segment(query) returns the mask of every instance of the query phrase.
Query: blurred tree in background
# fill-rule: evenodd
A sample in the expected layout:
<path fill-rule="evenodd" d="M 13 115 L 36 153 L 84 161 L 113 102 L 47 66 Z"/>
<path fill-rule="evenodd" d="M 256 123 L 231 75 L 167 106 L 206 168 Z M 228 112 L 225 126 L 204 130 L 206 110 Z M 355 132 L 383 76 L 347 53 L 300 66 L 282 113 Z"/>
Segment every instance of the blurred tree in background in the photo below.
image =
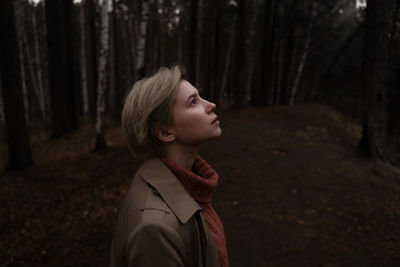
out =
<path fill-rule="evenodd" d="M 11 4 L 1 9 L 9 19 L 15 20 L 19 56 L 12 62 L 21 69 L 18 78 L 20 85 L 7 84 L 7 68 L 2 67 L 2 87 L 4 94 L 0 99 L 2 134 L 12 150 L 12 127 L 3 119 L 10 116 L 19 121 L 15 115 L 8 115 L 7 105 L 11 103 L 7 95 L 12 86 L 20 86 L 24 109 L 24 116 L 30 128 L 38 124 L 51 130 L 54 138 L 78 127 L 78 122 L 97 121 L 97 147 L 104 147 L 104 115 L 110 115 L 115 121 L 119 121 L 124 98 L 133 83 L 142 77 L 153 73 L 161 66 L 169 66 L 176 63 L 185 66 L 187 79 L 196 86 L 204 97 L 216 102 L 222 109 L 241 108 L 248 106 L 292 105 L 307 103 L 321 103 L 336 108 L 364 126 L 364 132 L 361 147 L 372 156 L 387 160 L 386 147 L 399 146 L 400 120 L 400 43 L 399 1 L 393 0 L 336 0 L 332 1 L 312 0 L 229 0 L 220 1 L 202 0 L 161 0 L 139 1 L 125 0 L 37 1 L 20 0 L 11 2 L 16 11 L 12 18 Z M 4 30 L 10 31 L 5 21 Z M 8 53 L 2 47 L 1 54 Z M 103 23 L 106 16 L 109 23 Z"/>

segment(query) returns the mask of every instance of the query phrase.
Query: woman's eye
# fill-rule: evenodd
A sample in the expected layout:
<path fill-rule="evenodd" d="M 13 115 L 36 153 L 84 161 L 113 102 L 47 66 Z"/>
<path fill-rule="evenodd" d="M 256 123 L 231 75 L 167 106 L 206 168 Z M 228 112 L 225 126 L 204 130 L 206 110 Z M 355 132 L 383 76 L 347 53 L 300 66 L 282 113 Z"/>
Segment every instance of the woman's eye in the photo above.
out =
<path fill-rule="evenodd" d="M 196 98 L 195 100 L 194 98 L 191 102 L 191 104 L 196 104 L 197 102 Z"/>

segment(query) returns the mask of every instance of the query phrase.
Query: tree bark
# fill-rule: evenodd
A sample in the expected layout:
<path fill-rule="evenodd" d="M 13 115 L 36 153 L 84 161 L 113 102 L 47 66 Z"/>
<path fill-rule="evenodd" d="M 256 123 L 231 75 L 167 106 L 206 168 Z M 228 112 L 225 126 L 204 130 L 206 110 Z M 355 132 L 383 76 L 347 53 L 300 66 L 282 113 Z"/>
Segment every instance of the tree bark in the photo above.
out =
<path fill-rule="evenodd" d="M 16 31 L 14 15 L 14 8 L 12 0 L 4 0 L 0 2 L 0 37 L 0 65 L 2 86 L 4 105 L 5 121 L 7 128 L 8 154 L 8 164 L 7 169 L 18 169 L 25 168 L 33 164 L 29 140 L 29 136 L 27 124 L 24 113 L 24 108 L 21 84 L 21 76 L 19 67 L 17 35 Z"/>
<path fill-rule="evenodd" d="M 254 84 L 252 92 L 252 97 L 251 101 L 253 105 L 258 106 L 265 106 L 272 103 L 269 97 L 272 91 L 272 82 L 273 76 L 272 76 L 274 45 L 276 39 L 275 34 L 276 16 L 278 4 L 276 0 L 270 0 L 265 3 L 265 10 L 264 14 L 265 19 L 264 24 L 264 31 L 262 35 L 262 47 L 261 54 L 259 58 L 258 67 L 255 71 L 254 78 Z"/>
<path fill-rule="evenodd" d="M 135 65 L 135 73 L 136 79 L 134 80 L 138 80 L 144 76 L 145 70 L 145 55 L 146 39 L 148 20 L 149 8 L 149 4 L 147 1 L 143 1 L 142 4 L 141 14 L 140 29 L 139 37 L 136 50 L 137 52 L 135 60 L 136 64 Z"/>
<path fill-rule="evenodd" d="M 99 59 L 98 82 L 97 104 L 96 121 L 96 146 L 95 150 L 100 150 L 105 148 L 106 146 L 104 128 L 105 97 L 106 89 L 106 68 L 108 56 L 109 44 L 109 15 L 108 10 L 109 0 L 102 0 L 101 7 L 101 31 L 100 35 L 101 37 L 101 43 Z"/>
<path fill-rule="evenodd" d="M 77 129 L 78 125 L 75 103 L 74 86 L 73 55 L 72 34 L 72 0 L 65 1 L 59 0 L 46 0 L 46 15 L 47 33 L 49 65 L 50 90 L 52 114 L 52 137 L 56 138 L 69 131 Z"/>
<path fill-rule="evenodd" d="M 309 51 L 310 44 L 311 40 L 315 13 L 316 5 L 315 1 L 311 4 L 312 6 L 310 12 L 310 21 L 307 28 L 305 45 L 301 57 L 300 62 L 298 66 L 295 78 L 293 84 L 290 97 L 289 104 L 291 107 L 294 103 L 295 99 L 304 67 Z"/>
<path fill-rule="evenodd" d="M 391 11 L 393 10 L 395 1 L 373 0 L 368 0 L 367 5 L 365 27 L 363 74 L 362 80 L 363 96 L 363 131 L 360 144 L 360 148 L 373 158 L 379 159 L 383 161 L 387 161 L 386 132 L 386 99 L 385 76 L 387 59 L 388 33 L 390 33 L 390 24 L 388 20 Z"/>
<path fill-rule="evenodd" d="M 87 43 L 85 31 L 85 21 L 86 17 L 85 16 L 84 5 L 82 4 L 80 8 L 79 20 L 80 24 L 80 38 L 81 36 L 80 54 L 81 72 L 82 100 L 83 112 L 84 116 L 88 116 L 89 114 L 88 90 L 87 71 L 87 61 L 85 45 Z"/>
<path fill-rule="evenodd" d="M 27 76 L 26 72 L 25 63 L 28 62 L 28 68 L 29 66 L 29 53 L 24 54 L 24 47 L 27 48 L 26 39 L 24 30 L 23 20 L 21 15 L 17 16 L 17 14 L 24 14 L 25 11 L 22 5 L 24 3 L 16 2 L 15 1 L 14 6 L 15 13 L 14 14 L 15 19 L 18 44 L 19 57 L 21 77 L 21 81 L 23 96 L 25 114 L 25 118 L 28 125 L 30 120 L 29 111 L 29 105 L 27 87 Z M 35 87 L 33 79 L 32 79 L 33 87 Z"/>
<path fill-rule="evenodd" d="M 222 101 L 224 97 L 224 95 L 227 90 L 228 78 L 230 71 L 231 67 L 231 63 L 233 56 L 233 51 L 235 38 L 236 32 L 234 31 L 231 37 L 229 44 L 225 61 L 222 76 L 221 82 L 221 86 L 218 97 L 218 103 L 222 103 Z"/>
<path fill-rule="evenodd" d="M 116 0 L 112 0 L 112 27 L 109 29 L 113 31 L 111 33 L 112 38 L 110 38 L 110 71 L 111 75 L 110 88 L 110 95 L 109 95 L 111 110 L 113 116 L 116 120 L 120 119 L 122 107 L 122 99 L 121 92 L 122 90 L 121 85 L 120 58 L 121 52 L 119 48 L 118 14 L 119 12 L 118 5 Z"/>
<path fill-rule="evenodd" d="M 85 41 L 84 49 L 85 49 L 86 74 L 87 82 L 87 94 L 89 109 L 89 114 L 92 118 L 95 117 L 96 111 L 96 94 L 97 90 L 96 86 L 98 77 L 97 76 L 98 67 L 97 60 L 97 53 L 96 32 L 95 7 L 94 0 L 83 0 L 83 5 L 85 21 L 84 27 Z"/>
<path fill-rule="evenodd" d="M 39 106 L 42 118 L 46 125 L 50 124 L 49 123 L 48 110 L 46 106 L 46 104 L 43 78 L 42 74 L 43 72 L 43 68 L 41 62 L 39 44 L 38 30 L 34 30 L 33 32 L 34 44 L 34 51 L 35 65 L 37 80 L 37 93 L 36 91 Z M 38 26 L 36 19 L 36 14 L 37 13 L 33 12 L 32 17 L 32 23 L 35 27 L 39 27 Z"/>
<path fill-rule="evenodd" d="M 235 83 L 233 84 L 234 98 L 234 108 L 240 108 L 244 105 L 245 101 L 245 89 L 247 82 L 247 77 L 246 50 L 247 52 L 246 44 L 246 40 L 245 36 L 247 35 L 247 9 L 245 0 L 238 0 L 237 12 L 236 30 L 237 32 L 235 36 L 235 45 L 234 54 L 236 74 L 235 75 Z"/>
<path fill-rule="evenodd" d="M 196 64 L 197 56 L 197 34 L 198 12 L 198 8 L 200 1 L 194 0 L 192 0 L 191 3 L 190 10 L 191 14 L 191 18 L 189 26 L 190 41 L 188 49 L 189 49 L 188 64 L 187 68 L 188 70 L 188 79 L 194 83 L 196 82 L 196 70 L 197 62 Z"/>
<path fill-rule="evenodd" d="M 0 93 L 0 142 L 5 142 L 6 140 L 6 126 L 5 122 L 4 105 L 3 95 L 4 94 Z M 2 92 L 2 88 L 1 73 L 0 74 L 0 92 Z"/>
<path fill-rule="evenodd" d="M 198 13 L 196 13 L 197 21 L 195 27 L 196 25 L 196 34 L 194 37 L 195 46 L 194 55 L 195 56 L 194 63 L 194 74 L 195 80 L 193 80 L 196 86 L 200 85 L 201 75 L 200 76 L 201 69 L 200 71 L 201 65 L 201 54 L 202 46 L 201 39 L 200 37 L 203 31 L 203 14 L 204 0 L 198 0 L 197 6 L 194 10 Z"/>

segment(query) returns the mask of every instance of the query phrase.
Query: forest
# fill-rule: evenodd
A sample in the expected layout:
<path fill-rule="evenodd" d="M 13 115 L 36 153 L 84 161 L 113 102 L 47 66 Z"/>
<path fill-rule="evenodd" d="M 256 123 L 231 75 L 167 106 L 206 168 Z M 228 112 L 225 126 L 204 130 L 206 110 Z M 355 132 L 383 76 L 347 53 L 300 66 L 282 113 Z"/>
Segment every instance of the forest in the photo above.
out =
<path fill-rule="evenodd" d="M 306 103 L 323 103 L 343 112 L 365 127 L 361 146 L 370 154 L 385 161 L 395 161 L 388 154 L 393 144 L 397 144 L 400 125 L 399 108 L 400 99 L 399 86 L 399 3 L 395 1 L 370 1 L 373 8 L 366 12 L 365 3 L 358 1 L 255 1 L 91 1 L 53 1 L 4 1 L 2 8 L 2 36 L 8 36 L 2 40 L 2 97 L 0 101 L 2 140 L 8 143 L 8 168 L 17 168 L 32 165 L 29 143 L 29 130 L 34 125 L 50 132 L 50 137 L 55 138 L 78 128 L 82 120 L 96 123 L 96 147 L 100 149 L 105 146 L 104 133 L 106 115 L 118 122 L 124 97 L 135 81 L 156 71 L 160 66 L 183 65 L 186 69 L 187 79 L 194 84 L 205 98 L 214 101 L 223 109 L 238 109 L 248 106 L 292 105 Z"/>
<path fill-rule="evenodd" d="M 298 259 L 301 266 L 374 266 L 378 265 L 393 266 L 400 262 L 400 233 L 395 225 L 400 222 L 400 207 L 397 203 L 400 187 L 400 26 L 400 0 L 220 0 L 1 0 L 0 5 L 0 167 L 1 200 L 8 203 L 1 211 L 1 248 L 0 266 L 14 266 L 29 262 L 29 266 L 66 265 L 87 265 L 88 259 L 72 250 L 82 250 L 88 255 L 104 254 L 95 262 L 104 266 L 116 214 L 137 163 L 130 156 L 120 130 L 121 112 L 125 97 L 135 82 L 156 72 L 160 67 L 178 64 L 185 69 L 185 78 L 195 86 L 203 97 L 217 104 L 217 111 L 226 122 L 226 133 L 217 153 L 206 145 L 203 151 L 212 161 L 227 160 L 217 168 L 225 176 L 231 175 L 231 185 L 221 188 L 221 196 L 216 205 L 231 224 L 227 229 L 227 234 L 238 231 L 240 214 L 233 218 L 232 209 L 237 208 L 240 180 L 245 168 L 237 169 L 238 162 L 232 159 L 239 153 L 264 163 L 263 167 L 282 173 L 289 166 L 307 159 L 301 170 L 318 184 L 315 172 L 325 154 L 338 161 L 348 159 L 348 166 L 341 165 L 342 174 L 335 173 L 332 161 L 323 162 L 331 167 L 321 174 L 334 178 L 338 186 L 327 182 L 320 186 L 342 194 L 340 176 L 356 175 L 348 181 L 355 189 L 346 189 L 350 197 L 346 201 L 333 198 L 331 210 L 319 207 L 308 208 L 305 216 L 313 217 L 320 213 L 331 214 L 337 204 L 335 230 L 343 220 L 357 220 L 355 230 L 361 221 L 375 229 L 386 227 L 387 231 L 370 234 L 362 249 L 354 251 L 349 246 L 359 235 L 341 241 L 344 248 L 321 252 L 313 261 L 310 254 L 297 254 L 307 248 L 307 243 L 297 243 L 287 237 L 278 242 L 292 242 L 293 247 L 279 251 L 269 243 L 249 259 L 239 256 L 240 242 L 232 237 L 228 248 L 232 255 L 231 266 L 292 266 Z M 287 199 L 269 211 L 262 221 L 271 226 L 308 225 L 297 213 L 302 208 Z M 297 195 L 303 183 L 283 179 L 282 183 L 261 181 L 264 176 L 254 171 L 253 183 L 271 187 L 268 192 L 287 186 Z M 68 247 L 61 251 L 62 245 L 53 240 L 61 221 L 68 222 L 74 234 L 64 236 Z M 359 199 L 389 204 L 376 204 L 361 215 L 356 212 Z M 55 218 L 45 222 L 51 211 L 65 209 L 80 216 L 70 220 L 57 213 Z M 291 159 L 288 147 L 309 149 L 306 155 L 297 154 Z M 328 233 L 324 227 L 316 228 L 312 242 Z M 98 234 L 97 238 L 79 232 L 89 225 L 94 228 L 86 233 Z M 82 215 L 91 222 L 83 228 L 78 219 Z M 349 154 L 326 144 L 344 145 Z M 20 247 L 24 239 L 35 240 L 24 248 Z M 380 215 L 383 219 L 370 224 L 365 222 Z M 273 165 L 276 159 L 286 160 L 286 165 Z M 286 215 L 279 214 L 278 206 L 289 210 Z M 266 248 L 275 253 L 264 257 Z M 249 197 L 259 191 L 246 190 Z M 301 137 L 316 143 L 309 146 Z M 255 148 L 260 147 L 269 147 L 262 153 Z M 231 144 L 239 144 L 237 150 L 231 150 Z M 361 166 L 372 171 L 362 174 Z M 304 197 L 304 205 L 313 197 Z M 376 182 L 379 193 L 372 191 Z M 334 240 L 336 231 L 328 232 Z M 250 169 L 258 168 L 253 161 Z M 278 132 L 280 126 L 288 132 Z M 259 202 L 261 209 L 266 202 Z"/>

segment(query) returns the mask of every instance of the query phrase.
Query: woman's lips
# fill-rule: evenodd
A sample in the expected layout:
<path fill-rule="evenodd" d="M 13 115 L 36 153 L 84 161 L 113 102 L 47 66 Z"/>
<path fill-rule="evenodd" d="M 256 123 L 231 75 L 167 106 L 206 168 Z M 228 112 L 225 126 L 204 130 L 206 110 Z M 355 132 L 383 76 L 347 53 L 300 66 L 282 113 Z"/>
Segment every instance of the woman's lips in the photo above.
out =
<path fill-rule="evenodd" d="M 215 124 L 219 124 L 220 123 L 218 119 L 218 117 L 216 117 L 212 122 L 211 124 L 214 125 Z"/>

